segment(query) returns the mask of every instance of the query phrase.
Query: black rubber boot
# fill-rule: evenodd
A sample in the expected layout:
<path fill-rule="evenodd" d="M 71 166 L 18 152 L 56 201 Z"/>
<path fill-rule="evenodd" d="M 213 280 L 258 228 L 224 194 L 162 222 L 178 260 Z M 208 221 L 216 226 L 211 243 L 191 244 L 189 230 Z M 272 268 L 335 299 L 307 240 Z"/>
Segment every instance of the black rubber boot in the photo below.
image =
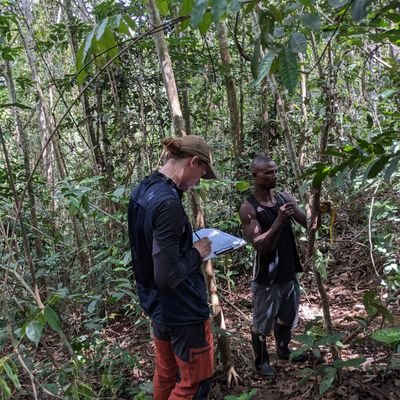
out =
<path fill-rule="evenodd" d="M 289 360 L 290 355 L 291 351 L 288 346 L 291 340 L 292 335 L 291 332 L 291 328 L 288 326 L 282 325 L 278 323 L 275 323 L 274 328 L 274 333 L 276 344 L 276 351 L 278 359 L 285 360 Z M 305 354 L 301 354 L 290 361 L 297 362 L 303 362 L 307 361 L 307 357 Z"/>
<path fill-rule="evenodd" d="M 207 400 L 208 398 L 209 393 L 211 389 L 212 383 L 212 379 L 210 378 L 200 382 L 200 383 L 196 393 L 193 399 L 196 400 Z"/>
<path fill-rule="evenodd" d="M 255 355 L 255 364 L 257 372 L 261 375 L 267 378 L 272 379 L 276 379 L 276 370 L 270 366 L 269 361 L 269 356 L 267 350 L 265 337 L 259 335 L 252 331 L 251 330 L 252 341 L 252 345 Z"/>

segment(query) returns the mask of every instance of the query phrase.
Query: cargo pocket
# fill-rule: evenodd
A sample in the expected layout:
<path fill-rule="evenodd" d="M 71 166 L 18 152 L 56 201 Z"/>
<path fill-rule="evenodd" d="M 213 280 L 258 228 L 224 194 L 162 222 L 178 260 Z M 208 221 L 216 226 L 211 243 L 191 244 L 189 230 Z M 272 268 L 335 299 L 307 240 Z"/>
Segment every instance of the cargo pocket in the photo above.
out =
<path fill-rule="evenodd" d="M 190 349 L 189 367 L 190 379 L 192 384 L 200 383 L 202 381 L 209 378 L 213 375 L 213 350 L 212 345 L 208 345 L 200 348 L 194 348 Z"/>

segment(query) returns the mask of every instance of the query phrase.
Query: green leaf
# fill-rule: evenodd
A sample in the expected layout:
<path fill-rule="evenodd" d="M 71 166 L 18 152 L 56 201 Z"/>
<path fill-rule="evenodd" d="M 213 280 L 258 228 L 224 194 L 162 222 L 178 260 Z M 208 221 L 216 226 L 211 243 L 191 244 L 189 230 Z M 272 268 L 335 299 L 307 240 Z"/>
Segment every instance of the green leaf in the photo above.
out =
<path fill-rule="evenodd" d="M 51 307 L 47 306 L 46 306 L 44 310 L 44 317 L 50 328 L 59 333 L 62 331 L 61 328 L 61 323 L 59 318 L 57 314 Z"/>
<path fill-rule="evenodd" d="M 337 370 L 336 368 L 330 367 L 328 366 L 323 369 L 322 377 L 321 381 L 319 385 L 319 394 L 321 395 L 325 393 L 331 386 L 336 376 Z"/>
<path fill-rule="evenodd" d="M 9 362 L 5 362 L 3 365 L 3 367 L 8 377 L 11 381 L 16 389 L 21 389 L 21 385 L 19 381 L 18 377 L 14 370 L 8 363 Z"/>
<path fill-rule="evenodd" d="M 271 15 L 269 11 L 265 11 L 267 12 L 262 12 L 259 16 L 259 23 L 261 32 L 260 35 L 261 42 L 264 47 L 269 47 L 270 43 L 273 39 L 273 35 L 275 26 L 275 20 Z"/>
<path fill-rule="evenodd" d="M 378 98 L 381 100 L 385 99 L 390 98 L 395 94 L 399 92 L 398 91 L 397 89 L 388 89 L 378 95 Z"/>
<path fill-rule="evenodd" d="M 91 301 L 89 304 L 87 309 L 89 313 L 93 313 L 96 310 L 97 304 L 99 301 L 99 299 L 94 299 L 96 300 Z"/>
<path fill-rule="evenodd" d="M 383 169 L 387 164 L 390 157 L 389 155 L 384 155 L 376 160 L 370 164 L 365 173 L 367 177 L 367 179 L 371 179 L 377 176 L 379 172 L 381 172 Z"/>
<path fill-rule="evenodd" d="M 193 28 L 194 27 L 198 27 L 200 23 L 203 19 L 204 15 L 206 12 L 208 5 L 208 0 L 195 0 L 195 2 L 192 8 L 191 19 Z"/>
<path fill-rule="evenodd" d="M 391 328 L 387 328 L 376 331 L 370 337 L 377 341 L 389 344 L 394 344 L 400 342 L 400 327 L 389 327 Z"/>
<path fill-rule="evenodd" d="M 99 23 L 97 28 L 96 31 L 96 40 L 99 41 L 100 41 L 104 33 L 108 23 L 108 18 L 105 18 Z"/>
<path fill-rule="evenodd" d="M 388 182 L 389 182 L 392 176 L 397 170 L 398 165 L 400 160 L 400 157 L 398 156 L 392 159 L 388 167 L 385 172 L 384 176 L 384 180 Z"/>
<path fill-rule="evenodd" d="M 221 18 L 226 12 L 227 7 L 227 3 L 226 0 L 221 0 L 217 1 L 213 1 L 212 3 L 211 10 L 212 18 L 214 23 L 217 24 Z"/>
<path fill-rule="evenodd" d="M 278 8 L 271 4 L 270 4 L 268 9 L 270 14 L 275 20 L 276 21 L 280 23 L 283 21 L 283 17 L 282 13 Z"/>
<path fill-rule="evenodd" d="M 284 85 L 290 93 L 293 93 L 297 85 L 298 79 L 298 69 L 297 58 L 295 54 L 287 47 L 285 47 L 279 56 L 279 74 Z"/>
<path fill-rule="evenodd" d="M 380 299 L 378 299 L 375 293 L 371 291 L 368 291 L 364 293 L 363 298 L 363 303 L 366 310 L 369 316 L 370 315 L 371 316 L 379 314 L 381 315 L 386 319 L 393 322 L 394 319 L 393 316 Z"/>
<path fill-rule="evenodd" d="M 87 60 L 86 62 L 87 57 L 90 53 L 91 48 L 92 48 L 95 31 L 95 29 L 93 29 L 89 34 L 86 39 L 85 42 L 83 49 L 82 60 L 82 64 L 86 64 Z"/>
<path fill-rule="evenodd" d="M 250 183 L 247 181 L 237 181 L 235 185 L 237 190 L 242 193 L 243 192 L 247 191 L 250 187 Z"/>
<path fill-rule="evenodd" d="M 185 16 L 191 14 L 192 8 L 193 8 L 194 0 L 183 0 L 181 3 L 181 7 L 179 12 L 179 16 Z"/>
<path fill-rule="evenodd" d="M 293 338 L 297 341 L 299 341 L 302 343 L 307 347 L 312 347 L 314 343 L 314 339 L 312 336 L 305 334 L 301 334 L 303 335 L 297 335 Z"/>
<path fill-rule="evenodd" d="M 199 23 L 198 27 L 199 31 L 203 34 L 205 34 L 209 28 L 212 22 L 212 16 L 209 11 L 204 16 L 202 21 Z"/>
<path fill-rule="evenodd" d="M 81 203 L 82 207 L 86 213 L 89 213 L 90 210 L 89 205 L 89 199 L 87 195 L 83 195 L 81 199 Z"/>
<path fill-rule="evenodd" d="M 331 170 L 331 167 L 327 166 L 323 166 L 323 167 L 318 169 L 315 174 L 312 182 L 312 186 L 315 188 L 320 186 L 326 177 L 327 177 Z"/>
<path fill-rule="evenodd" d="M 298 32 L 293 32 L 290 38 L 290 48 L 293 53 L 306 53 L 307 47 L 307 42 L 305 37 L 302 33 Z"/>
<path fill-rule="evenodd" d="M 352 10 L 351 11 L 352 17 L 355 22 L 359 22 L 367 16 L 367 7 L 370 3 L 371 0 L 353 0 L 351 6 Z"/>
<path fill-rule="evenodd" d="M 335 150 L 331 148 L 328 148 L 327 150 L 323 152 L 324 155 L 328 155 L 337 157 L 344 158 L 347 156 L 339 151 Z"/>
<path fill-rule="evenodd" d="M 319 339 L 315 342 L 315 346 L 328 345 L 336 344 L 336 343 L 340 341 L 343 335 L 339 333 L 335 333 L 335 334 L 328 335 L 323 337 Z"/>
<path fill-rule="evenodd" d="M 18 102 L 13 102 L 15 103 L 6 103 L 0 104 L 0 108 L 7 108 L 16 107 L 22 109 L 32 109 L 32 107 L 26 105 Z"/>
<path fill-rule="evenodd" d="M 366 361 L 365 357 L 360 357 L 358 358 L 350 359 L 345 361 L 341 360 L 336 360 L 333 362 L 333 366 L 338 369 L 338 368 L 351 367 L 360 367 L 362 363 L 363 363 Z"/>
<path fill-rule="evenodd" d="M 131 30 L 135 31 L 136 29 L 136 25 L 132 18 L 127 14 L 123 14 L 122 17 L 125 22 L 129 27 Z"/>
<path fill-rule="evenodd" d="M 271 50 L 268 51 L 268 52 L 261 61 L 258 67 L 258 75 L 256 80 L 252 82 L 250 86 L 254 87 L 258 86 L 261 82 L 269 73 L 273 62 L 277 54 L 277 53 Z"/>
<path fill-rule="evenodd" d="M 84 45 L 82 44 L 77 53 L 77 60 L 76 64 L 77 76 L 77 81 L 80 86 L 83 83 L 87 76 L 87 72 L 86 71 L 84 67 L 83 69 L 84 63 L 83 57 L 84 49 Z"/>
<path fill-rule="evenodd" d="M 4 399 L 5 400 L 9 399 L 11 396 L 11 390 L 4 379 L 0 376 L 0 392 L 2 396 L 2 400 Z"/>
<path fill-rule="evenodd" d="M 107 55 L 111 58 L 115 57 L 118 53 L 118 48 L 116 47 L 116 43 L 114 35 L 111 30 L 107 27 L 105 30 L 103 35 L 100 41 L 98 41 L 99 49 L 101 51 L 107 51 Z"/>
<path fill-rule="evenodd" d="M 43 325 L 38 321 L 34 320 L 36 321 L 32 321 L 26 326 L 25 331 L 27 338 L 33 342 L 36 346 L 37 348 L 39 341 L 40 341 L 43 329 Z"/>
<path fill-rule="evenodd" d="M 301 18 L 303 25 L 307 28 L 313 31 L 320 31 L 321 25 L 320 17 L 316 14 L 308 13 L 309 14 L 304 14 Z"/>
<path fill-rule="evenodd" d="M 77 386 L 77 391 L 79 394 L 79 399 L 82 400 L 88 399 L 92 399 L 94 398 L 94 394 L 92 389 L 91 386 L 85 383 L 79 383 Z"/>
<path fill-rule="evenodd" d="M 159 11 L 161 16 L 165 16 L 164 17 L 169 15 L 169 5 L 168 0 L 156 0 L 156 5 Z"/>
<path fill-rule="evenodd" d="M 239 0 L 231 0 L 228 2 L 228 6 L 227 8 L 228 12 L 235 14 L 239 12 L 241 8 L 241 1 Z"/>
<path fill-rule="evenodd" d="M 300 348 L 295 350 L 291 352 L 289 356 L 289 360 L 291 361 L 295 359 L 300 355 L 304 354 L 308 349 L 309 348 L 303 347 Z"/>

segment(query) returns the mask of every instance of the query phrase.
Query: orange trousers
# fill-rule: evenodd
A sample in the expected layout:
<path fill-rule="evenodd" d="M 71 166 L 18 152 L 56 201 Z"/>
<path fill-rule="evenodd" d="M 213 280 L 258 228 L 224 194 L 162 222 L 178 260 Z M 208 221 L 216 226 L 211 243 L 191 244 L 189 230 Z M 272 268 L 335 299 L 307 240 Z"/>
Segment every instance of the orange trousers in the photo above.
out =
<path fill-rule="evenodd" d="M 156 361 L 154 378 L 153 383 L 153 400 L 206 399 L 211 382 L 210 379 L 213 374 L 213 340 L 210 321 L 208 320 L 202 324 L 198 324 L 198 330 L 202 331 L 201 347 L 195 347 L 197 344 L 190 343 L 186 343 L 189 331 L 182 334 L 186 328 L 185 326 L 174 327 L 164 330 L 162 335 L 158 333 L 153 324 L 153 335 L 156 351 Z M 192 325 L 190 329 L 195 328 Z"/>

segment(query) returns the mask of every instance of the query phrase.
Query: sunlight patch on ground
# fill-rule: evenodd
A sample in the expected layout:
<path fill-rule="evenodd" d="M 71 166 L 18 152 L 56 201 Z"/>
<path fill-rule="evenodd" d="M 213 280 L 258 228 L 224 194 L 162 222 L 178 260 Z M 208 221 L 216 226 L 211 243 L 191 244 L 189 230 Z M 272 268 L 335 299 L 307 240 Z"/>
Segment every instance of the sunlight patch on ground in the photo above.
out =
<path fill-rule="evenodd" d="M 315 305 L 309 304 L 300 304 L 300 308 L 299 312 L 300 316 L 304 321 L 308 321 L 312 320 L 318 316 L 322 316 L 322 309 L 319 307 Z"/>

